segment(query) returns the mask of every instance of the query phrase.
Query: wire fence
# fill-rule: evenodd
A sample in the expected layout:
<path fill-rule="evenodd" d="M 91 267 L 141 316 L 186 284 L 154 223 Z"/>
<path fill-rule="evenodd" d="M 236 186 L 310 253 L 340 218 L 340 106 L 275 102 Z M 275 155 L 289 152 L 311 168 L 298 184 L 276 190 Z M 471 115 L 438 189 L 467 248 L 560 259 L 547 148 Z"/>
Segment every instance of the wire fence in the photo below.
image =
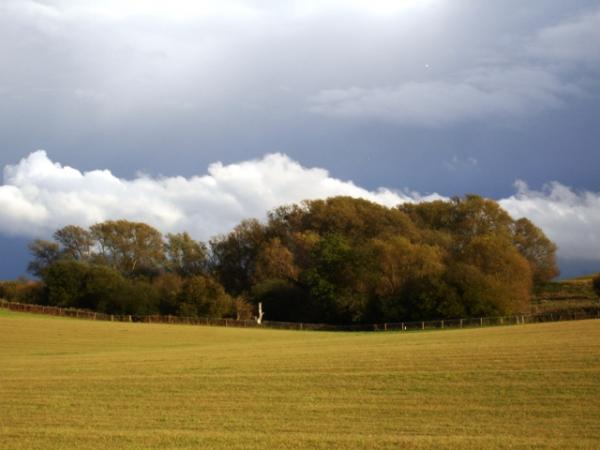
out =
<path fill-rule="evenodd" d="M 565 311 L 537 314 L 488 317 L 467 318 L 368 324 L 356 324 L 344 325 L 291 322 L 263 321 L 259 324 L 256 320 L 239 320 L 231 318 L 187 317 L 168 315 L 114 315 L 78 309 L 12 302 L 0 299 L 0 307 L 13 311 L 25 312 L 92 320 L 165 324 L 181 324 L 228 327 L 245 328 L 261 328 L 295 330 L 326 331 L 418 331 L 448 329 L 475 328 L 514 325 L 533 323 L 567 321 L 591 319 L 600 319 L 600 307 L 589 307 L 571 311 Z"/>

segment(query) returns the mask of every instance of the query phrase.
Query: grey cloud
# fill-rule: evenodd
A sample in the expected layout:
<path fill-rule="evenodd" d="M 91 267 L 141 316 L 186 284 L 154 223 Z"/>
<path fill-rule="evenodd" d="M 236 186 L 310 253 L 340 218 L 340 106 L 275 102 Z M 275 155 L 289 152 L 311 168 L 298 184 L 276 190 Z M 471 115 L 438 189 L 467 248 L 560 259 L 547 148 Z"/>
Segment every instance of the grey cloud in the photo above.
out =
<path fill-rule="evenodd" d="M 533 56 L 564 64 L 577 63 L 586 64 L 597 69 L 597 65 L 600 61 L 600 52 L 596 43 L 600 42 L 600 8 L 593 10 L 565 20 L 558 24 L 544 28 L 538 32 L 529 45 L 529 50 Z"/>
<path fill-rule="evenodd" d="M 468 76 L 481 67 L 481 60 L 512 57 L 498 52 L 494 39 L 471 25 L 482 8 L 467 7 L 467 3 L 435 0 L 394 1 L 254 2 L 241 1 L 197 2 L 184 1 L 139 3 L 127 0 L 98 2 L 8 0 L 0 6 L 0 49 L 6 62 L 0 77 L 0 86 L 8 88 L 2 100 L 7 110 L 31 113 L 32 108 L 47 116 L 55 129 L 84 130 L 146 120 L 149 114 L 161 117 L 195 116 L 202 120 L 224 116 L 229 120 L 249 110 L 269 115 L 274 111 L 303 111 L 305 97 L 335 86 L 357 86 L 373 95 L 380 89 L 453 89 L 450 100 L 463 94 L 482 98 L 479 85 L 455 75 L 463 70 Z M 423 107 L 415 107 L 413 123 L 429 119 Z M 497 27 L 509 21 L 503 17 L 493 22 Z M 436 113 L 432 113 L 431 122 L 441 121 Z M 499 77 L 514 69 L 500 70 Z"/>
<path fill-rule="evenodd" d="M 310 99 L 310 111 L 328 116 L 358 119 L 372 119 L 401 124 L 435 126 L 446 125 L 463 121 L 484 120 L 497 117 L 504 118 L 525 116 L 544 110 L 560 107 L 568 96 L 581 93 L 577 86 L 566 84 L 552 74 L 539 69 L 525 67 L 500 70 L 494 68 L 476 69 L 462 74 L 454 81 L 409 82 L 396 86 L 382 88 L 366 89 L 355 87 L 348 89 L 324 90 Z"/>
<path fill-rule="evenodd" d="M 226 232 L 243 219 L 252 217 L 264 218 L 267 211 L 280 205 L 308 199 L 345 195 L 364 198 L 391 206 L 405 201 L 419 201 L 422 197 L 417 194 L 396 192 L 388 189 L 369 191 L 350 182 L 332 178 L 326 170 L 319 168 L 306 168 L 282 154 L 271 154 L 260 159 L 225 165 L 218 162 L 210 165 L 206 174 L 192 177 L 151 177 L 142 174 L 131 180 L 118 178 L 107 170 L 94 170 L 85 172 L 51 161 L 44 151 L 37 151 L 22 159 L 18 164 L 6 166 L 4 170 L 4 184 L 0 186 L 0 233 L 24 236 L 47 235 L 57 228 L 69 224 L 89 225 L 104 220 L 122 218 L 147 222 L 165 231 L 190 231 L 196 238 L 206 239 L 218 233 Z M 441 198 L 435 194 L 423 198 Z"/>
<path fill-rule="evenodd" d="M 504 192 L 516 176 L 539 182 L 542 170 L 567 183 L 595 183 L 589 164 L 565 170 L 562 138 L 593 162 L 597 132 L 590 126 L 581 133 L 577 124 L 593 123 L 598 110 L 592 99 L 600 92 L 599 83 L 582 86 L 580 68 L 558 62 L 562 56 L 541 51 L 564 38 L 550 39 L 552 27 L 589 23 L 587 17 L 598 8 L 597 0 L 542 0 L 487 2 L 471 0 L 396 0 L 248 1 L 242 0 L 145 2 L 134 0 L 107 0 L 92 2 L 69 0 L 1 0 L 0 5 L 0 166 L 16 161 L 35 148 L 47 148 L 60 160 L 86 170 L 109 166 L 113 174 L 130 177 L 140 167 L 152 172 L 196 174 L 213 161 L 233 162 L 280 150 L 307 164 L 321 166 L 371 187 L 406 180 L 424 190 Z M 453 177 L 442 165 L 454 155 L 476 157 L 480 163 L 474 176 Z M 343 98 L 323 104 L 306 100 L 337 91 Z M 518 152 L 527 152 L 528 165 L 511 163 Z M 340 121 L 336 106 L 357 118 Z M 499 164 L 507 170 L 502 174 L 489 172 Z M 549 126 L 556 135 L 561 128 L 560 138 L 546 136 Z M 311 113 L 309 107 L 327 110 L 328 114 Z M 356 111 L 363 101 L 368 108 Z M 584 97 L 574 91 L 585 89 Z"/>

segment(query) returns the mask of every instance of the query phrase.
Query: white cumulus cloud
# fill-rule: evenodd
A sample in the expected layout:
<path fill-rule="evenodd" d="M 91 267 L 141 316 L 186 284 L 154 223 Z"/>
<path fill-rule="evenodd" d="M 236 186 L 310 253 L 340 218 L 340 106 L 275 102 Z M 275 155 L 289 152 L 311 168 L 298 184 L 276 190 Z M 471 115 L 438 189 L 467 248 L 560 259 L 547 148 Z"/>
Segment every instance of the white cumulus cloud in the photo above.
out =
<path fill-rule="evenodd" d="M 304 167 L 284 154 L 269 154 L 260 159 L 225 165 L 218 162 L 210 165 L 206 174 L 190 177 L 152 177 L 142 174 L 130 180 L 117 177 L 107 170 L 96 170 L 85 172 L 51 161 L 46 153 L 40 150 L 4 169 L 4 181 L 0 188 L 0 234 L 29 237 L 48 236 L 55 230 L 67 224 L 87 226 L 100 221 L 122 218 L 149 223 L 164 232 L 189 231 L 195 238 L 205 240 L 218 234 L 227 232 L 243 219 L 250 218 L 264 219 L 267 211 L 284 204 L 296 203 L 302 200 L 343 195 L 367 199 L 387 206 L 445 198 L 437 194 L 424 196 L 419 193 L 382 188 L 372 191 L 333 177 L 325 169 Z M 559 247 L 559 257 L 567 259 L 600 260 L 600 192 L 579 192 L 555 182 L 547 185 L 541 191 L 531 190 L 524 182 L 518 181 L 514 195 L 498 201 L 514 218 L 527 217 L 539 226 Z"/>
<path fill-rule="evenodd" d="M 559 256 L 566 259 L 573 259 L 600 260 L 600 192 L 577 192 L 572 189 L 557 182 L 549 183 L 541 191 L 531 190 L 522 180 L 515 183 L 517 190 L 516 194 L 499 202 L 514 218 L 527 217 L 543 229 L 546 234 L 559 246 Z"/>
<path fill-rule="evenodd" d="M 226 165 L 218 162 L 210 165 L 207 174 L 191 177 L 152 177 L 141 175 L 132 180 L 120 179 L 107 170 L 80 171 L 51 161 L 46 153 L 40 150 L 31 154 L 15 165 L 6 166 L 4 170 L 4 184 L 0 186 L 0 233 L 27 236 L 48 235 L 56 229 L 67 224 L 89 225 L 104 220 L 122 218 L 146 222 L 166 232 L 187 230 L 199 239 L 206 239 L 229 230 L 243 219 L 252 217 L 262 219 L 267 211 L 278 206 L 303 200 L 342 195 L 365 198 L 389 206 L 408 201 L 418 201 L 421 197 L 417 194 L 405 194 L 386 189 L 370 191 L 357 186 L 349 181 L 344 181 L 331 177 L 326 170 L 319 168 L 306 168 L 282 154 L 268 154 L 261 159 Z M 439 198 L 435 195 L 425 198 Z"/>

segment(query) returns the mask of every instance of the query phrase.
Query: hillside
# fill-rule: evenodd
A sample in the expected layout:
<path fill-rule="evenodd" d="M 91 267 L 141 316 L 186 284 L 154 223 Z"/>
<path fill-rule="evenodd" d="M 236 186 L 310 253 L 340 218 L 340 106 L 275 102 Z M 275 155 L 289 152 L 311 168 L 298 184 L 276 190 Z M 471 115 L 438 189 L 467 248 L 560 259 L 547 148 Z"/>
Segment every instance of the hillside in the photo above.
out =
<path fill-rule="evenodd" d="M 331 333 L 95 322 L 0 311 L 0 448 L 245 448 L 331 449 L 356 448 L 599 448 L 600 442 L 600 321 L 582 321 L 493 328 L 413 333 Z"/>
<path fill-rule="evenodd" d="M 579 310 L 589 308 L 596 308 L 600 307 L 600 300 L 592 288 L 592 279 L 596 274 L 590 275 L 546 283 L 534 290 L 531 305 L 532 313 L 543 312 L 551 312 L 569 310 Z"/>

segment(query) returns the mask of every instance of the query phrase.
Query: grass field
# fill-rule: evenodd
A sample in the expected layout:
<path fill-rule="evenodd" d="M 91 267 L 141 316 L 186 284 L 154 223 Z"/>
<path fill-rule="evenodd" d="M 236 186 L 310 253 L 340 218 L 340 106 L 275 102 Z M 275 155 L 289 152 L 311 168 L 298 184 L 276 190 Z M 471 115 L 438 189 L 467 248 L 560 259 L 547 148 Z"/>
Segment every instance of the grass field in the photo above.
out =
<path fill-rule="evenodd" d="M 453 448 L 467 449 L 504 448 L 600 448 L 600 321 L 583 321 L 478 329 L 406 333 L 327 333 L 98 322 L 14 313 L 0 309 L 0 448 L 12 449 L 93 448 L 262 448 L 285 449 L 316 448 Z"/>
<path fill-rule="evenodd" d="M 592 285 L 592 279 L 595 274 L 580 277 L 546 283 L 536 288 L 533 293 L 531 307 L 531 313 L 542 313 L 566 311 L 573 311 L 588 308 L 596 308 L 600 307 L 600 300 L 594 291 Z"/>

